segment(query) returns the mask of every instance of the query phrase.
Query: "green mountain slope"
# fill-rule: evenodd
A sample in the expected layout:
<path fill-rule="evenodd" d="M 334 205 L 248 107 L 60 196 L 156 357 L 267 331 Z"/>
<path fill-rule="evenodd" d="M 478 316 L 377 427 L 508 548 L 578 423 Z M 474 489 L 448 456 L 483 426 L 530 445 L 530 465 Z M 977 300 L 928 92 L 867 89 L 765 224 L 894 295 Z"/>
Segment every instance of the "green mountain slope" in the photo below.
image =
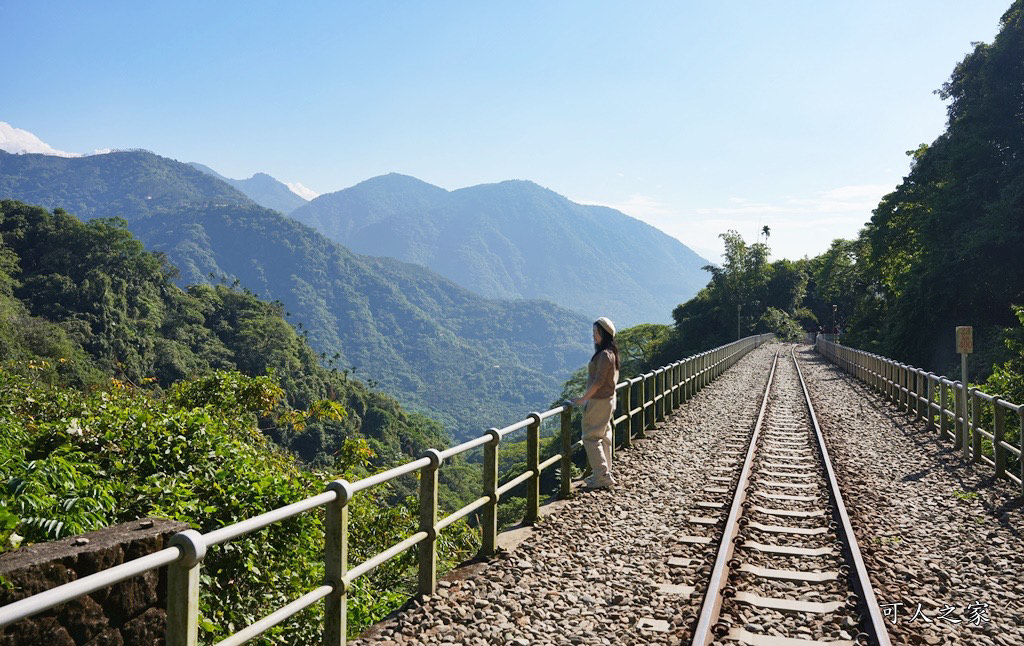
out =
<path fill-rule="evenodd" d="M 152 250 L 162 251 L 181 272 L 180 284 L 207 282 L 210 275 L 236 280 L 263 298 L 281 302 L 316 350 L 400 399 L 408 408 L 434 416 L 457 437 L 478 432 L 483 428 L 521 418 L 529 410 L 545 406 L 559 392 L 562 381 L 587 359 L 590 320 L 546 302 L 487 300 L 420 267 L 385 258 L 360 257 L 296 221 L 256 205 L 230 187 L 186 165 L 142 151 L 73 159 L 27 155 L 0 155 L 0 198 L 18 198 L 27 194 L 48 208 L 75 202 L 90 216 L 122 216 L 136 235 Z M 159 194 L 163 208 L 133 208 L 148 191 Z M 83 190 L 95 184 L 119 188 L 121 199 L 114 201 L 111 189 Z M 202 202 L 202 187 L 208 186 L 211 199 Z M 163 186 L 150 181 L 162 176 Z"/>
<path fill-rule="evenodd" d="M 470 187 L 450 192 L 408 176 L 393 174 L 368 180 L 353 187 L 316 198 L 290 215 L 359 253 L 392 257 L 423 265 L 484 296 L 498 298 L 543 298 L 593 317 L 607 315 L 624 326 L 644 322 L 667 322 L 671 308 L 693 296 L 705 283 L 704 260 L 680 242 L 653 227 L 610 208 L 578 204 L 526 180 Z"/>
<path fill-rule="evenodd" d="M 250 292 L 225 286 L 197 285 L 183 292 L 170 281 L 172 270 L 159 255 L 145 251 L 141 243 L 115 222 L 99 219 L 84 223 L 63 211 L 53 212 L 5 199 L 0 202 L 0 358 L 23 365 L 33 361 L 45 381 L 83 388 L 106 383 L 110 375 L 128 383 L 166 388 L 182 379 L 206 376 L 218 370 L 236 370 L 253 377 L 273 372 L 290 408 L 304 410 L 323 398 L 341 402 L 349 413 L 344 419 L 309 424 L 301 434 L 288 426 L 263 428 L 269 435 L 308 462 L 330 465 L 346 438 L 362 435 L 378 455 L 375 464 L 388 465 L 451 441 L 439 424 L 422 416 L 405 412 L 393 397 L 373 391 L 336 368 L 322 366 L 318 355 L 284 318 L 281 305 L 260 300 Z"/>
<path fill-rule="evenodd" d="M 169 208 L 179 209 L 194 203 L 251 204 L 251 200 L 234 188 L 183 163 L 169 168 L 167 159 L 145 151 L 128 151 L 74 158 L 67 158 L 35 154 L 12 154 L 0 151 L 0 199 L 15 199 L 49 208 L 62 208 L 85 220 L 95 217 L 123 217 L 130 221 Z"/>
<path fill-rule="evenodd" d="M 488 426 L 510 422 L 549 402 L 573 368 L 587 361 L 586 337 L 591 321 L 543 301 L 508 301 L 484 299 L 419 267 L 390 259 L 358 256 L 295 221 L 260 207 L 210 207 L 164 217 L 147 218 L 132 227 L 149 248 L 167 253 L 189 279 L 199 279 L 210 272 L 239 280 L 265 298 L 281 300 L 307 333 L 311 344 L 354 370 L 357 377 L 370 379 L 413 409 L 435 413 L 457 436 L 480 431 Z"/>
<path fill-rule="evenodd" d="M 305 204 L 307 200 L 291 191 L 288 186 L 266 173 L 257 173 L 247 179 L 234 179 L 225 177 L 207 166 L 196 162 L 189 162 L 190 166 L 223 181 L 237 189 L 259 205 L 287 214 Z"/>

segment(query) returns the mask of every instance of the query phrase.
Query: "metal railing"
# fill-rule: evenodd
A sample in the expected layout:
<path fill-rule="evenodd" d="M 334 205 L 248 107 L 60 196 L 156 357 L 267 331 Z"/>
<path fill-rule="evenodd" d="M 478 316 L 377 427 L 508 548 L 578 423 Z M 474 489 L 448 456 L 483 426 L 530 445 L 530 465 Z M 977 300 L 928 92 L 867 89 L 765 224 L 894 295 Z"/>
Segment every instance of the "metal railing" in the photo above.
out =
<path fill-rule="evenodd" d="M 419 594 L 434 594 L 437 582 L 437 539 L 441 530 L 481 509 L 482 556 L 492 556 L 497 548 L 498 506 L 502 496 L 523 483 L 527 483 L 525 524 L 533 524 L 539 517 L 542 472 L 560 463 L 560 497 L 570 496 L 572 457 L 583 441 L 571 442 L 571 406 L 567 403 L 541 413 L 530 413 L 527 418 L 500 429 L 491 428 L 484 435 L 442 451 L 428 449 L 424 457 L 352 483 L 342 479 L 330 482 L 323 493 L 204 534 L 189 529 L 171 537 L 167 548 L 0 607 L 0 628 L 101 589 L 166 565 L 168 569 L 166 646 L 197 646 L 201 567 L 207 549 L 317 508 L 325 507 L 325 576 L 323 584 L 260 620 L 219 642 L 223 646 L 242 644 L 321 600 L 326 604 L 322 644 L 336 646 L 346 643 L 347 621 L 347 594 L 354 580 L 416 545 Z M 618 411 L 613 416 L 613 428 L 622 430 L 622 445 L 626 447 L 722 373 L 752 349 L 770 339 L 772 334 L 749 337 L 675 362 L 616 385 Z M 419 531 L 350 570 L 348 566 L 348 503 L 358 492 L 419 471 Z M 444 461 L 480 446 L 484 447 L 482 496 L 442 519 L 438 519 L 438 471 Z M 498 483 L 498 450 L 503 436 L 525 428 L 527 432 L 527 470 L 503 484 Z M 561 452 L 540 462 L 540 422 L 560 415 Z"/>
<path fill-rule="evenodd" d="M 841 368 L 876 390 L 900 409 L 924 420 L 928 428 L 937 431 L 941 442 L 952 442 L 953 449 L 962 449 L 964 457 L 975 463 L 982 462 L 994 468 L 996 477 L 1009 480 L 1024 492 L 1024 462 L 1021 457 L 1024 446 L 1024 406 L 1010 402 L 996 395 L 991 395 L 964 384 L 885 357 L 819 339 L 816 345 L 817 351 Z M 1014 446 L 1005 441 L 1008 425 L 1007 412 L 1018 416 L 1020 446 Z M 1009 455 L 1017 458 L 1018 473 L 1014 474 L 1007 466 Z M 983 438 L 991 445 L 992 458 L 983 452 Z M 991 429 L 982 428 L 982 418 L 991 420 Z"/>

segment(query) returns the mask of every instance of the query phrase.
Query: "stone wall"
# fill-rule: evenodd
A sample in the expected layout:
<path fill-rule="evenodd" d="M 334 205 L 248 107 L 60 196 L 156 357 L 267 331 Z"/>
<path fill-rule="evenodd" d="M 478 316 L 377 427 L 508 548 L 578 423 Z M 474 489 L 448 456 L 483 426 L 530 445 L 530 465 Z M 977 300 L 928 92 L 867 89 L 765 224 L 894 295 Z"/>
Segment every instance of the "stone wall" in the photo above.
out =
<path fill-rule="evenodd" d="M 166 567 L 114 585 L 0 629 L 0 646 L 70 646 L 74 645 L 107 646 L 162 644 L 164 640 L 166 596 Z M 189 528 L 186 523 L 157 519 L 142 519 L 59 541 L 29 546 L 0 556 L 0 602 L 1 606 L 116 565 L 163 549 L 172 534 Z"/>

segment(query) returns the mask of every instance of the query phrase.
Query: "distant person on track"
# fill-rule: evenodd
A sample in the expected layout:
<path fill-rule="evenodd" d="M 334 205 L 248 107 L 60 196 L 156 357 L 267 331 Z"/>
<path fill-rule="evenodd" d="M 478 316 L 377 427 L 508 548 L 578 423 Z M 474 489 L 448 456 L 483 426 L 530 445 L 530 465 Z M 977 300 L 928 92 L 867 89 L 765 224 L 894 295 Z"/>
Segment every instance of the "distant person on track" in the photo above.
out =
<path fill-rule="evenodd" d="M 616 387 L 620 369 L 619 351 L 615 341 L 615 326 L 607 317 L 601 317 L 593 325 L 594 354 L 588 365 L 588 379 L 584 395 L 572 402 L 578 406 L 584 406 L 582 425 L 582 439 L 593 474 L 584 481 L 588 488 L 605 488 L 616 484 L 611 472 L 611 455 L 613 436 L 611 420 L 616 404 Z"/>

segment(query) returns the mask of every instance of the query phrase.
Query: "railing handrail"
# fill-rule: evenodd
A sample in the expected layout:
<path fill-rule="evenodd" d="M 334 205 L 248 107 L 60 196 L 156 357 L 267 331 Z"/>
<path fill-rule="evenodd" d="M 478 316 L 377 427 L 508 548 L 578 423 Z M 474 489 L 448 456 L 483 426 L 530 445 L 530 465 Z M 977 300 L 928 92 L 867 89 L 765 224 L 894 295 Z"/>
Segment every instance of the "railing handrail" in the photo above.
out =
<path fill-rule="evenodd" d="M 526 522 L 535 522 L 538 516 L 541 471 L 561 462 L 561 495 L 568 495 L 571 459 L 583 441 L 571 443 L 569 422 L 572 405 L 567 402 L 441 451 L 429 449 L 425 456 L 351 483 L 344 480 L 331 481 L 325 492 L 203 534 L 191 529 L 174 535 L 167 548 L 0 607 L 0 628 L 121 581 L 168 565 L 167 646 L 193 646 L 197 643 L 199 568 L 208 548 L 320 507 L 326 507 L 327 568 L 324 584 L 222 641 L 226 644 L 241 644 L 321 599 L 327 599 L 328 609 L 323 642 L 335 645 L 345 643 L 346 593 L 353 580 L 417 544 L 424 543 L 429 548 L 420 552 L 420 593 L 432 593 L 436 585 L 436 559 L 434 543 L 438 532 L 482 507 L 485 511 L 483 553 L 494 550 L 496 528 L 496 508 L 501 495 L 525 482 L 529 484 Z M 624 446 L 630 446 L 635 432 L 639 439 L 668 413 L 695 394 L 751 349 L 757 347 L 774 335 L 766 334 L 747 337 L 676 361 L 615 385 L 616 393 L 625 388 L 619 407 L 622 417 L 613 417 L 613 429 L 625 421 Z M 356 493 L 420 470 L 420 531 L 381 552 L 349 571 L 347 564 L 348 503 Z M 485 447 L 484 478 L 488 493 L 438 521 L 437 515 L 437 472 L 444 460 L 480 446 Z M 528 431 L 527 470 L 502 485 L 497 484 L 497 447 L 502 437 L 525 427 Z M 539 428 L 542 421 L 558 414 L 562 417 L 562 452 L 539 462 Z M 639 409 L 632 406 L 634 385 L 639 392 Z M 488 469 L 493 471 L 488 483 Z"/>
<path fill-rule="evenodd" d="M 1024 496 L 1024 405 L 1011 402 L 998 395 L 990 394 L 956 380 L 882 356 L 819 338 L 816 344 L 818 352 L 843 369 L 866 383 L 902 409 L 924 419 L 929 429 L 937 430 L 941 441 L 952 441 L 954 450 L 962 449 L 964 457 L 975 463 L 982 462 L 994 467 L 997 479 L 1002 478 L 1014 483 Z M 1005 441 L 1006 411 L 1018 414 L 1020 427 L 1020 446 L 1014 446 Z M 986 404 L 992 408 L 992 428 L 986 429 L 981 426 L 982 409 Z M 1007 467 L 1008 455 L 1015 456 L 1019 462 L 1019 474 L 1011 473 Z M 991 441 L 993 458 L 984 454 L 982 438 Z M 951 424 L 954 432 L 951 439 L 949 434 Z"/>

